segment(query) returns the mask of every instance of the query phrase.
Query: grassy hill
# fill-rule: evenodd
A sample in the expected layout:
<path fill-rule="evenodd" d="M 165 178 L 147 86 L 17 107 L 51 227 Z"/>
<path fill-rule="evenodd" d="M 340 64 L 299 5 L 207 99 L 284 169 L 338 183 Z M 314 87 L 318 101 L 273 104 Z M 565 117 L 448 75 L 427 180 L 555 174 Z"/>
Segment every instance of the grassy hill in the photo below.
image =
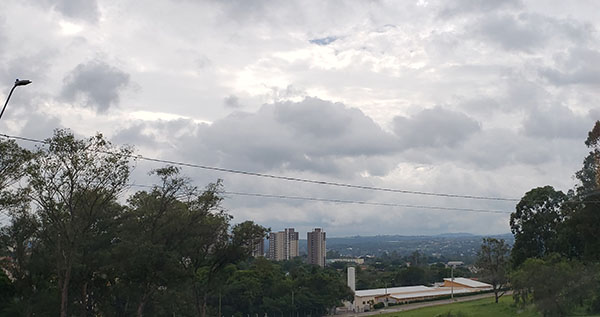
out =
<path fill-rule="evenodd" d="M 486 298 L 472 301 L 436 306 L 428 307 L 402 312 L 398 312 L 378 315 L 378 316 L 395 317 L 431 317 L 435 316 L 446 317 L 476 317 L 480 316 L 493 317 L 516 316 L 525 317 L 535 317 L 542 316 L 532 307 L 528 307 L 523 310 L 514 306 L 512 297 L 508 296 L 503 296 L 498 304 L 494 303 L 494 298 Z"/>

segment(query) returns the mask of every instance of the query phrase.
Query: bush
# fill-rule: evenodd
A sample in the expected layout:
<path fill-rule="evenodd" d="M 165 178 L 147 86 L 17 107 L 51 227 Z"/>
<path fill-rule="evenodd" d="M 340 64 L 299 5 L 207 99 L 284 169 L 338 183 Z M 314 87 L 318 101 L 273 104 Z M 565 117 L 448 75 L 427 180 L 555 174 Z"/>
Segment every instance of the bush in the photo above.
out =
<path fill-rule="evenodd" d="M 374 304 L 373 307 L 375 309 L 379 309 L 385 307 L 385 304 L 381 302 Z"/>

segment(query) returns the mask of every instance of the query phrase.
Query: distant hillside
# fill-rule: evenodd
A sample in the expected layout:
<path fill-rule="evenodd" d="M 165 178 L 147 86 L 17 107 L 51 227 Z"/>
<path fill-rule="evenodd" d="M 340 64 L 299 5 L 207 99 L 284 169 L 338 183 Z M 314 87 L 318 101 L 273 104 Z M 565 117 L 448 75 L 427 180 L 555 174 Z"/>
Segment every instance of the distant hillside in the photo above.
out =
<path fill-rule="evenodd" d="M 418 250 L 425 255 L 430 256 L 458 258 L 474 256 L 479 249 L 483 238 L 488 236 L 475 235 L 467 233 L 446 233 L 444 234 L 429 236 L 414 236 L 392 235 L 343 237 L 337 238 L 327 238 L 327 249 L 336 251 L 343 255 L 352 256 L 357 256 L 372 255 L 379 256 L 385 253 L 390 253 L 395 252 L 401 255 L 408 255 Z M 514 238 L 512 234 L 508 233 L 507 234 L 493 235 L 491 237 L 503 239 L 511 246 L 514 242 Z M 299 240 L 300 253 L 306 253 L 306 240 Z"/>

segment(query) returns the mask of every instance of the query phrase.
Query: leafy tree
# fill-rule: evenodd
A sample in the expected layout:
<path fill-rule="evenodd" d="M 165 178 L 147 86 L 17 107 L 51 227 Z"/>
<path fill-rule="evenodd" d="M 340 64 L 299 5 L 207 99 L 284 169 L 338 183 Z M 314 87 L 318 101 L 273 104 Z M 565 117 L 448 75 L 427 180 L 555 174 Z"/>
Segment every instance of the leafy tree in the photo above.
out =
<path fill-rule="evenodd" d="M 576 173 L 576 177 L 581 181 L 581 186 L 577 189 L 581 195 L 585 195 L 591 192 L 597 192 L 600 188 L 600 121 L 597 121 L 591 131 L 589 131 L 585 144 L 591 151 L 585 159 L 583 169 Z"/>
<path fill-rule="evenodd" d="M 482 279 L 492 285 L 495 296 L 495 302 L 498 303 L 498 300 L 505 292 L 500 293 L 501 289 L 508 283 L 508 275 L 507 275 L 509 260 L 509 247 L 503 239 L 488 238 L 484 238 L 481 248 L 478 252 L 478 256 L 476 266 L 482 270 L 481 273 Z"/>
<path fill-rule="evenodd" d="M 24 176 L 25 172 L 24 164 L 32 158 L 32 153 L 18 146 L 14 140 L 0 140 L 0 212 L 5 211 L 5 208 L 18 204 L 25 197 L 14 192 L 10 190 L 10 187 Z"/>
<path fill-rule="evenodd" d="M 310 270 L 306 270 L 304 274 L 299 274 L 294 280 L 294 288 L 298 289 L 299 297 L 307 299 L 309 301 L 298 302 L 299 309 L 308 310 L 313 310 L 318 314 L 330 313 L 337 306 L 341 306 L 343 300 L 353 300 L 353 293 L 344 282 L 340 275 L 335 271 L 327 268 L 323 268 L 312 266 Z"/>
<path fill-rule="evenodd" d="M 510 279 L 514 290 L 513 296 L 516 302 L 522 304 L 533 302 L 539 311 L 545 316 L 563 316 L 569 313 L 574 307 L 581 306 L 586 298 L 590 298 L 590 293 L 596 287 L 598 280 L 597 271 L 594 267 L 586 266 L 575 260 L 567 260 L 556 254 L 552 254 L 542 259 L 534 258 L 529 258 L 512 274 Z"/>
<path fill-rule="evenodd" d="M 419 250 L 415 250 L 417 251 L 412 252 L 409 258 L 409 259 L 411 266 L 425 266 L 427 263 L 427 259 L 425 255 L 421 252 Z"/>
<path fill-rule="evenodd" d="M 579 200 L 572 203 L 568 212 L 561 235 L 562 249 L 566 249 L 566 255 L 570 257 L 587 261 L 600 262 L 600 193 L 589 194 Z"/>
<path fill-rule="evenodd" d="M 197 235 L 207 236 L 205 232 L 192 232 L 194 222 L 202 222 L 206 211 L 193 208 L 194 202 L 198 194 L 196 188 L 190 186 L 189 180 L 179 176 L 179 170 L 174 167 L 166 167 L 150 172 L 160 178 L 160 182 L 149 191 L 140 191 L 131 196 L 128 201 L 128 212 L 123 216 L 115 241 L 114 255 L 118 260 L 115 266 L 115 287 L 119 292 L 115 300 L 117 310 L 124 315 L 135 314 L 140 317 L 146 312 L 152 312 L 154 306 L 161 306 L 157 302 L 165 291 L 183 285 L 186 280 L 192 279 L 195 274 L 186 272 L 186 267 L 192 261 L 183 253 L 189 242 Z"/>
<path fill-rule="evenodd" d="M 180 176 L 178 168 L 170 166 L 151 172 L 160 178 L 160 183 L 149 191 L 139 191 L 128 200 L 129 210 L 119 231 L 116 255 L 121 260 L 116 268 L 119 288 L 123 289 L 124 296 L 120 296 L 118 300 L 123 314 L 134 314 L 141 316 L 146 313 L 158 314 L 158 310 L 168 304 L 161 301 L 170 297 L 166 295 L 172 293 L 185 300 L 183 310 L 194 311 L 196 315 L 205 316 L 213 297 L 220 295 L 223 286 L 232 272 L 232 265 L 249 257 L 252 249 L 252 242 L 265 237 L 266 229 L 249 221 L 230 227 L 230 216 L 221 209 L 220 182 L 209 185 L 203 192 L 191 185 L 191 181 L 187 178 Z M 131 306 L 136 306 L 135 312 L 125 309 Z M 126 305 L 134 300 L 135 305 Z"/>
<path fill-rule="evenodd" d="M 558 251 L 559 242 L 558 239 L 560 227 L 564 221 L 564 217 L 561 208 L 567 197 L 562 191 L 556 191 L 552 186 L 546 186 L 533 189 L 526 193 L 517 205 L 516 210 L 510 217 L 510 222 L 511 230 L 515 237 L 515 241 L 511 255 L 514 267 L 518 267 L 522 263 L 529 257 L 533 257 L 540 258 L 549 253 Z"/>
<path fill-rule="evenodd" d="M 517 269 L 510 278 L 515 298 L 522 302 L 532 301 L 545 316 L 564 315 L 572 311 L 573 307 L 587 305 L 591 313 L 600 311 L 600 289 L 597 285 L 599 276 L 600 246 L 600 179 L 600 120 L 589 133 L 585 143 L 591 150 L 589 154 L 584 160 L 582 169 L 575 174 L 580 183 L 566 194 L 555 190 L 549 186 L 534 189 L 527 193 L 517 206 L 516 212 L 511 215 L 511 228 L 516 240 L 511 255 L 514 265 Z"/>
<path fill-rule="evenodd" d="M 585 144 L 592 150 L 584 161 L 583 168 L 575 174 L 581 183 L 577 188 L 577 196 L 572 199 L 574 202 L 569 205 L 569 210 L 564 235 L 566 240 L 564 244 L 569 248 L 569 254 L 590 261 L 600 261 L 600 161 L 600 121 L 596 121 L 594 128 L 589 132 Z"/>
<path fill-rule="evenodd" d="M 59 309 L 58 293 L 55 283 L 56 278 L 51 265 L 52 261 L 51 253 L 40 237 L 41 224 L 34 214 L 30 212 L 28 205 L 24 203 L 11 214 L 11 224 L 0 229 L 0 256 L 5 256 L 0 263 L 13 279 L 13 285 L 15 292 L 15 298 L 4 307 L 4 312 L 10 316 L 16 315 L 29 316 L 44 314 L 59 315 Z"/>
<path fill-rule="evenodd" d="M 261 257 L 252 260 L 250 266 L 246 268 L 243 262 L 238 265 L 236 270 L 231 275 L 223 289 L 223 312 L 225 316 L 235 315 L 239 316 L 272 314 L 279 315 L 295 314 L 305 315 L 309 313 L 321 315 L 331 311 L 337 306 L 341 305 L 342 300 L 353 300 L 353 293 L 346 285 L 342 276 L 335 270 L 308 265 L 296 260 L 281 262 L 273 262 Z"/>
<path fill-rule="evenodd" d="M 396 285 L 394 286 L 405 286 L 422 285 L 427 283 L 426 278 L 426 270 L 422 267 L 417 267 L 412 266 L 406 267 L 401 269 L 397 274 L 394 280 Z"/>
<path fill-rule="evenodd" d="M 4 271 L 0 269 L 0 316 L 5 316 L 4 308 L 8 307 L 14 299 L 16 295 L 15 292 L 15 288 L 13 284 Z"/>
<path fill-rule="evenodd" d="M 77 140 L 72 133 L 66 130 L 55 130 L 54 136 L 46 140 L 47 147 L 39 149 L 26 170 L 30 188 L 30 196 L 37 205 L 37 215 L 40 220 L 42 229 L 40 237 L 51 252 L 57 278 L 57 285 L 60 292 L 60 317 L 68 316 L 69 292 L 74 267 L 80 266 L 83 256 L 95 256 L 84 251 L 86 241 L 102 232 L 98 221 L 111 216 L 105 213 L 114 202 L 118 195 L 126 186 L 130 171 L 128 158 L 132 149 L 114 147 L 100 134 L 84 140 Z"/>
<path fill-rule="evenodd" d="M 444 263 L 437 263 L 429 266 L 427 270 L 427 282 L 430 284 L 443 281 L 445 277 L 446 278 L 451 276 L 451 268 L 446 266 Z M 459 276 L 465 276 L 465 277 L 469 276 L 468 272 L 469 272 L 467 268 L 461 267 L 456 267 L 454 275 Z"/>

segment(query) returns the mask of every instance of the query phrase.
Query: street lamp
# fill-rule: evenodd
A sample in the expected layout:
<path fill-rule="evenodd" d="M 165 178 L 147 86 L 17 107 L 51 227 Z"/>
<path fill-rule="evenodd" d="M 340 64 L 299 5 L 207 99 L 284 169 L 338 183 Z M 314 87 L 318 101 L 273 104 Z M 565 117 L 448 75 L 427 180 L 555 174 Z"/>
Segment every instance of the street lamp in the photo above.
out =
<path fill-rule="evenodd" d="M 8 96 L 4 106 L 1 112 L 0 113 L 0 120 L 2 116 L 9 101 L 12 94 L 14 90 L 17 86 L 24 86 L 29 84 L 32 82 L 29 80 L 22 80 L 16 79 L 14 84 Z"/>
<path fill-rule="evenodd" d="M 464 263 L 461 261 L 452 261 L 448 262 L 448 265 L 451 266 L 451 298 L 453 301 L 453 295 L 454 277 L 453 272 L 455 267 L 459 265 L 461 265 Z"/>

